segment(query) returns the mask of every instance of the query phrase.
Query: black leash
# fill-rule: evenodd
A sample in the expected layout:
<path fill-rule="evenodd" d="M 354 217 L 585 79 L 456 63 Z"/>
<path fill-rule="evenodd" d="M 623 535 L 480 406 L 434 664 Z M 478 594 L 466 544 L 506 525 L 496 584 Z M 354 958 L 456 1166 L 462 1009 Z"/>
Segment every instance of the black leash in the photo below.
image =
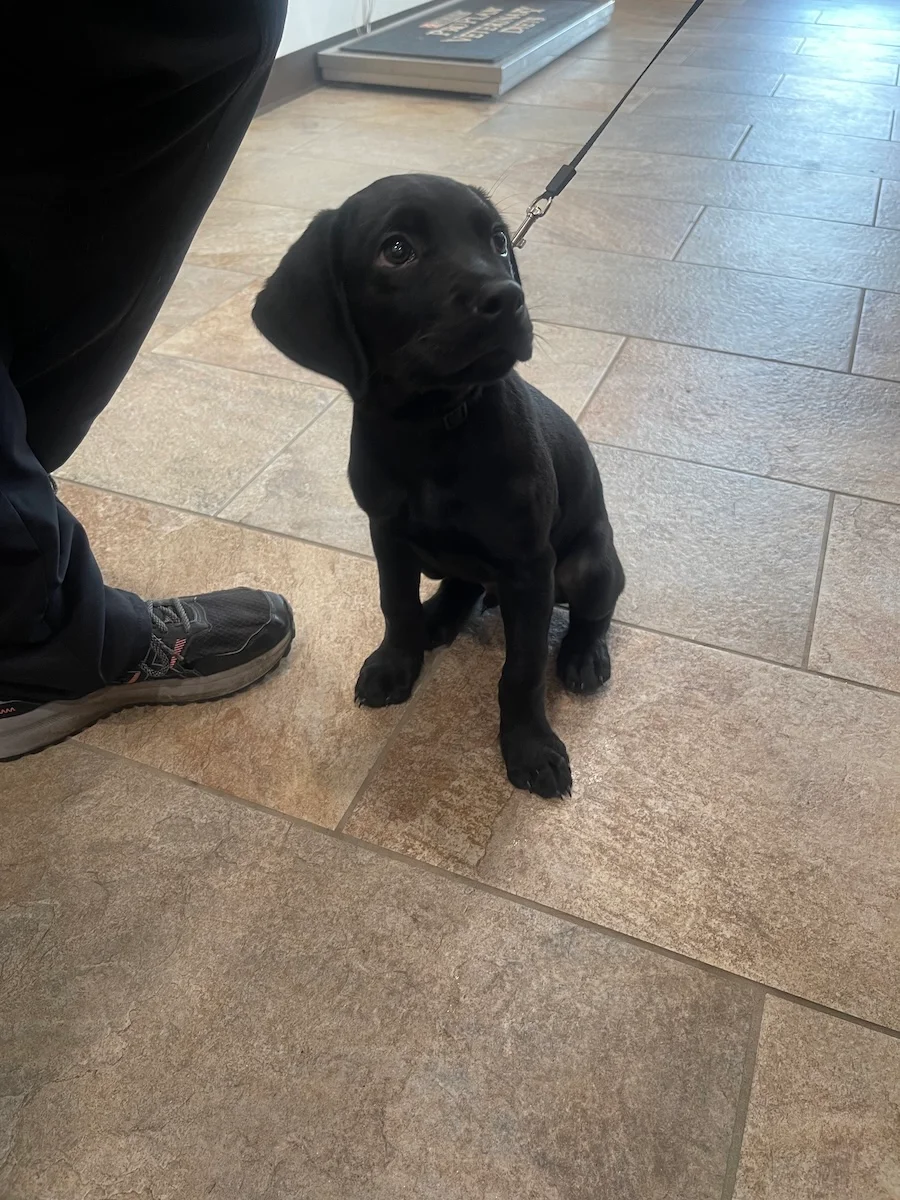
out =
<path fill-rule="evenodd" d="M 644 68 L 587 141 L 569 163 L 562 166 L 553 177 L 544 190 L 527 209 L 525 220 L 512 237 L 512 244 L 516 249 L 525 246 L 525 239 L 534 224 L 548 212 L 553 201 L 560 194 L 576 175 L 577 168 L 644 76 L 702 4 L 704 0 L 694 0 L 693 4 Z"/>

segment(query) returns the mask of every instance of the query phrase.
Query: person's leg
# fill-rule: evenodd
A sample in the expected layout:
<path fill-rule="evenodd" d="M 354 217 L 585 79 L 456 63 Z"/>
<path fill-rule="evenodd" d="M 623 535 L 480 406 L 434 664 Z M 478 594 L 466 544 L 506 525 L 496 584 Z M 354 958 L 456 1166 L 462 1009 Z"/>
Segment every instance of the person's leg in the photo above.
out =
<path fill-rule="evenodd" d="M 286 0 L 193 0 L 188 4 L 118 5 L 91 0 L 70 8 L 70 25 L 51 38 L 44 76 L 50 100 L 32 117 L 23 108 L 26 80 L 16 89 L 23 54 L 15 39 L 5 39 L 0 54 L 0 93 L 20 119 L 7 125 L 3 148 L 3 185 L 0 189 L 0 360 L 4 358 L 27 413 L 29 443 L 45 470 L 54 471 L 70 456 L 123 379 L 170 288 L 202 218 L 219 187 L 257 107 L 283 27 Z"/>
<path fill-rule="evenodd" d="M 83 529 L 56 497 L 49 477 L 27 443 L 24 407 L 4 368 L 0 367 L 0 658 L 0 702 L 22 695 L 36 701 L 83 695 L 121 677 L 126 669 L 140 662 L 150 642 L 150 619 L 146 605 L 135 595 L 105 586 Z"/>
<path fill-rule="evenodd" d="M 195 0 L 190 6 L 81 5 L 49 39 L 48 79 L 58 102 L 44 107 L 48 120 L 24 117 L 7 131 L 0 209 L 0 760 L 36 749 L 127 704 L 209 699 L 250 684 L 287 652 L 293 631 L 289 607 L 281 598 L 246 590 L 153 605 L 104 584 L 83 530 L 55 496 L 48 472 L 60 466 L 82 439 L 130 367 L 254 113 L 284 24 L 284 0 Z M 0 56 L 0 80 L 6 112 L 22 109 L 22 46 L 6 38 Z"/>

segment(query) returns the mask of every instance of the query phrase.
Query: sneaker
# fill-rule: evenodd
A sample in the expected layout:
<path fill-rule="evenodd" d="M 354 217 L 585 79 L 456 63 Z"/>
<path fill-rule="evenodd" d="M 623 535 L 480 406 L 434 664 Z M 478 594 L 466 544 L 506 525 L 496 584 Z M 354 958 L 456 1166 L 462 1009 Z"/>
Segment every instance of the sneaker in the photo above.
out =
<path fill-rule="evenodd" d="M 151 623 L 151 643 L 142 661 L 119 682 L 76 699 L 35 702 L 20 698 L 0 699 L 0 761 L 9 761 L 54 745 L 115 712 L 135 706 L 183 704 L 215 700 L 242 691 L 268 676 L 288 653 L 295 633 L 291 609 L 285 598 L 269 592 L 241 588 L 202 595 L 147 602 Z"/>

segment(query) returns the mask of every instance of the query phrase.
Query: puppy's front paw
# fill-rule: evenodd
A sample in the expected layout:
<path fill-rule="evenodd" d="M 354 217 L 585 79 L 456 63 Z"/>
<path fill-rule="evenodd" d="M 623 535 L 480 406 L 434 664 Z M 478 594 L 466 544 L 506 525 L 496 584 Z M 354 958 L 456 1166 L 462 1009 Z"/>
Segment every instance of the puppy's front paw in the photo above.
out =
<path fill-rule="evenodd" d="M 611 667 L 609 652 L 605 640 L 593 639 L 585 643 L 566 636 L 561 644 L 557 660 L 557 673 L 567 691 L 579 694 L 591 694 L 597 691 L 610 679 Z"/>
<path fill-rule="evenodd" d="M 423 657 L 395 648 L 382 645 L 370 655 L 363 665 L 356 684 L 355 698 L 358 705 L 370 707 L 382 707 L 403 703 L 409 698 L 422 666 Z"/>
<path fill-rule="evenodd" d="M 568 756 L 565 745 L 551 730 L 535 734 L 518 733 L 502 739 L 502 748 L 510 782 L 518 788 L 531 791 L 544 798 L 549 799 L 571 795 L 572 779 Z"/>

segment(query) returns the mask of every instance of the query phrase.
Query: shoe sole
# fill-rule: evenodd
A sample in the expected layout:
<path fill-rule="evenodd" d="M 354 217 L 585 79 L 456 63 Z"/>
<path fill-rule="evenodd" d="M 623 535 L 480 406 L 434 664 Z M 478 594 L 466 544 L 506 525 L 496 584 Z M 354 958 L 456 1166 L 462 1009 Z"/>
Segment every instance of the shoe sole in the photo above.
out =
<path fill-rule="evenodd" d="M 50 702 L 31 712 L 0 721 L 0 763 L 13 761 L 52 747 L 85 730 L 107 717 L 130 708 L 152 706 L 175 706 L 216 701 L 242 692 L 265 680 L 289 654 L 294 634 L 292 629 L 277 645 L 263 654 L 241 665 L 210 676 L 115 685 L 102 689 L 76 700 Z"/>

